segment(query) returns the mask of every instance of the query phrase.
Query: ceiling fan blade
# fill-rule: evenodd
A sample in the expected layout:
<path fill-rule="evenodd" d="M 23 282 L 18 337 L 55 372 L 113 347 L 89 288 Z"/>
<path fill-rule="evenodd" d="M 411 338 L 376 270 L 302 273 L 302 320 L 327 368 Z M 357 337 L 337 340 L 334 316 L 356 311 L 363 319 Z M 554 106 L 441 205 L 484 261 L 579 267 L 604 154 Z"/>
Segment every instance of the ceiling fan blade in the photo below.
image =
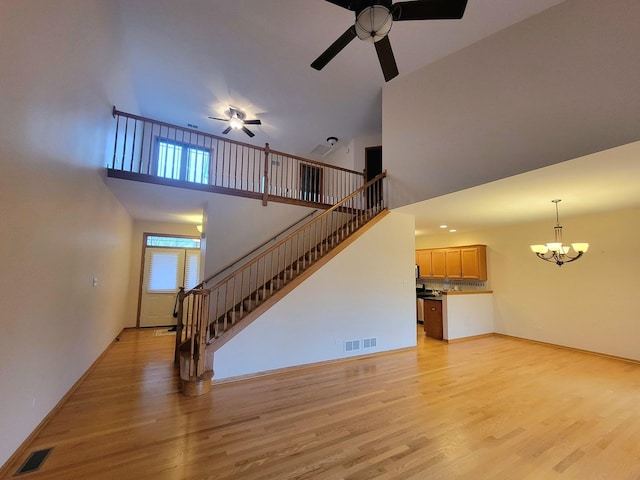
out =
<path fill-rule="evenodd" d="M 328 2 L 349 10 L 355 10 L 355 6 L 354 3 L 356 3 L 352 0 L 325 0 Z"/>
<path fill-rule="evenodd" d="M 387 82 L 397 76 L 399 72 L 397 66 L 388 36 L 386 36 L 374 44 L 378 56 L 385 80 Z"/>
<path fill-rule="evenodd" d="M 468 0 L 416 0 L 414 1 L 405 1 L 395 3 L 392 8 L 393 21 L 418 20 L 451 19 L 461 19 L 464 14 Z"/>
<path fill-rule="evenodd" d="M 253 120 L 245 120 L 242 122 L 246 125 L 261 125 L 261 120 L 257 119 Z"/>
<path fill-rule="evenodd" d="M 209 116 L 208 118 L 211 119 L 215 120 L 224 121 L 228 122 L 229 120 L 228 118 L 226 119 L 214 117 Z"/>
<path fill-rule="evenodd" d="M 246 127 L 242 127 L 242 129 L 249 137 L 253 137 L 255 136 L 253 132 L 252 132 L 248 129 Z"/>
<path fill-rule="evenodd" d="M 226 128 L 222 133 L 223 134 L 228 134 L 232 129 L 232 127 L 230 126 Z"/>
<path fill-rule="evenodd" d="M 317 70 L 321 70 L 325 66 L 350 42 L 357 36 L 355 26 L 354 24 L 348 29 L 332 44 L 311 64 L 311 67 Z"/>

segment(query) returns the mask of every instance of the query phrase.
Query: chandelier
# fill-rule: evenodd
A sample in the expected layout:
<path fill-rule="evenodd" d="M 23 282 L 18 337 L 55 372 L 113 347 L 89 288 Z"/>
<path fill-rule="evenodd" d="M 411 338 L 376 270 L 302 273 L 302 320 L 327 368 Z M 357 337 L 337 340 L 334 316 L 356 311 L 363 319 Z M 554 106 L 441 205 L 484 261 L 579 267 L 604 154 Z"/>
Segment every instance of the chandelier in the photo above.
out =
<path fill-rule="evenodd" d="M 555 238 L 555 242 L 550 242 L 545 245 L 539 244 L 530 246 L 531 250 L 541 259 L 546 261 L 555 263 L 559 266 L 574 261 L 583 256 L 587 251 L 589 247 L 589 243 L 572 243 L 571 247 L 563 245 L 562 236 L 562 227 L 559 222 L 558 205 L 561 199 L 556 199 L 552 200 L 556 207 L 556 224 L 554 228 Z M 578 254 L 575 255 L 569 255 L 570 248 Z"/>

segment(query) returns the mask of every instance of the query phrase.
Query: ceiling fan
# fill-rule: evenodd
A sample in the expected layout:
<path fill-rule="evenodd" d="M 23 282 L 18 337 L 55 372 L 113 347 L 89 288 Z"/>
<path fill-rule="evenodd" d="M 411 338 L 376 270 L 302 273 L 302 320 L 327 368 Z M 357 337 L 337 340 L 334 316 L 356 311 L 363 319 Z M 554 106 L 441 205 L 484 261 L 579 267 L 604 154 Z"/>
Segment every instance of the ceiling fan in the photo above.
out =
<path fill-rule="evenodd" d="M 240 110 L 232 107 L 231 106 L 227 112 L 228 118 L 207 117 L 210 119 L 228 122 L 228 127 L 221 134 L 228 134 L 233 129 L 240 129 L 246 133 L 249 137 L 253 137 L 256 135 L 245 126 L 247 125 L 261 125 L 261 120 L 257 119 L 251 120 L 246 120 L 246 114 Z"/>
<path fill-rule="evenodd" d="M 399 74 L 388 35 L 394 21 L 449 19 L 461 19 L 466 8 L 467 0 L 425 0 L 403 1 L 392 4 L 392 0 L 325 0 L 331 3 L 355 12 L 355 24 L 348 29 L 315 60 L 310 66 L 317 70 L 321 70 L 348 44 L 356 37 L 374 43 L 383 73 L 385 81 L 389 81 Z"/>

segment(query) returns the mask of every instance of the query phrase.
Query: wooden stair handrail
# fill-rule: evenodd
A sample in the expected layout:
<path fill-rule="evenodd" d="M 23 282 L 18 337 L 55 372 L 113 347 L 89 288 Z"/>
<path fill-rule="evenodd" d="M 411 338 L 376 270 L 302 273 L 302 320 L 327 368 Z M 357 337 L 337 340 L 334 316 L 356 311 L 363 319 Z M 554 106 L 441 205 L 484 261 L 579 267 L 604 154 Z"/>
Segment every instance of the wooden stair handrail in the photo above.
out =
<path fill-rule="evenodd" d="M 275 240 L 279 236 L 297 224 L 301 222 L 311 216 L 317 213 L 318 209 L 311 212 L 295 222 L 294 222 L 258 246 L 253 249 L 249 252 L 241 256 L 226 266 L 222 268 L 217 272 L 211 275 L 201 282 L 192 288 L 191 290 L 195 290 L 203 288 L 206 283 L 207 283 L 220 274 L 234 265 L 240 262 L 254 253 L 269 243 Z M 188 294 L 189 290 L 185 293 Z"/>
<path fill-rule="evenodd" d="M 179 293 L 179 316 L 176 333 L 176 360 L 179 364 L 184 393 L 186 385 L 197 385 L 210 388 L 210 379 L 213 374 L 214 339 L 225 338 L 224 342 L 247 326 L 246 320 L 237 330 L 236 325 L 257 307 L 251 303 L 257 302 L 257 306 L 278 292 L 299 275 L 304 272 L 385 209 L 382 194 L 382 181 L 388 174 L 384 171 L 345 197 L 320 215 L 307 222 L 261 253 L 237 268 L 211 287 L 192 290 L 186 293 L 181 289 Z M 252 287 L 251 273 L 253 269 L 256 273 L 255 282 Z M 330 215 L 337 212 L 339 221 L 335 223 Z M 261 277 L 258 276 L 261 261 L 264 269 Z M 304 248 L 295 247 L 302 239 Z M 245 278 L 247 282 L 244 292 Z"/>
<path fill-rule="evenodd" d="M 249 262 L 248 263 L 237 269 L 240 270 L 250 263 L 256 262 L 260 258 L 265 256 L 274 251 L 304 230 L 308 228 L 313 223 L 320 222 L 334 211 L 339 210 L 342 204 L 347 202 L 353 198 L 358 194 L 361 193 L 376 182 L 386 177 L 386 170 L 349 195 L 315 218 L 300 227 L 282 239 L 277 243 Z M 225 277 L 213 286 L 208 289 L 213 290 L 219 287 L 234 277 L 235 271 Z"/>

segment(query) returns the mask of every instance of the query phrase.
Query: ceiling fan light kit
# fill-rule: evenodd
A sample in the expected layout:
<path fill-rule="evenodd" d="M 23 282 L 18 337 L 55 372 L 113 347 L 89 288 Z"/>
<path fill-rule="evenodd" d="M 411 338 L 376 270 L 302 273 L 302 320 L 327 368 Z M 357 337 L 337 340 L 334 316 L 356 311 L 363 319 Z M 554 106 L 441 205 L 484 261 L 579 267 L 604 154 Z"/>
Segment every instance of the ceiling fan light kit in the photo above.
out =
<path fill-rule="evenodd" d="M 394 21 L 450 19 L 461 19 L 466 8 L 467 0 L 422 0 L 404 1 L 393 4 L 391 0 L 325 0 L 355 13 L 355 23 L 351 26 L 312 63 L 311 67 L 317 70 L 321 70 L 343 49 L 355 38 L 374 43 L 385 81 L 389 81 L 399 74 L 388 35 L 390 31 Z"/>
<path fill-rule="evenodd" d="M 391 29 L 393 23 L 393 19 L 389 10 L 385 7 L 381 5 L 376 5 L 364 8 L 357 16 L 355 25 L 357 37 L 362 40 L 372 42 L 377 42 L 386 36 Z"/>

